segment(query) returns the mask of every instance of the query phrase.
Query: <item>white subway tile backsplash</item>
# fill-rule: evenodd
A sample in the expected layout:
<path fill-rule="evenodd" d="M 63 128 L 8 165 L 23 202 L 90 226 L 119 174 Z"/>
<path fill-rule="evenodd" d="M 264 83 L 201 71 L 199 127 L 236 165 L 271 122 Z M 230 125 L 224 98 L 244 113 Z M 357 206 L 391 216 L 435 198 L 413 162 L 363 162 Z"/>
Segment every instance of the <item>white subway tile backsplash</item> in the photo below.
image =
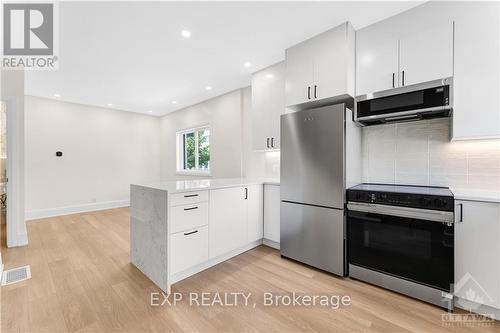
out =
<path fill-rule="evenodd" d="M 500 190 L 500 140 L 463 141 L 455 142 L 450 142 L 450 118 L 432 120 L 367 127 L 363 128 L 363 181 L 374 183 L 389 183 L 442 186 L 487 190 Z"/>

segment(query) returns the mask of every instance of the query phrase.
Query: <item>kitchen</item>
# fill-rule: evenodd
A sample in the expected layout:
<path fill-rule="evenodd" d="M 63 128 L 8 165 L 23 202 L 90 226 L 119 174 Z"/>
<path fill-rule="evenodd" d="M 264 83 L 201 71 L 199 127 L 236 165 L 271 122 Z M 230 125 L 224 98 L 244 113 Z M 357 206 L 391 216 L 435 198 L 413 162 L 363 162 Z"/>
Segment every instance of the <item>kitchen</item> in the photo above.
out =
<path fill-rule="evenodd" d="M 26 278 L 2 284 L 2 331 L 176 331 L 331 331 L 494 332 L 500 328 L 500 130 L 499 2 L 428 1 L 424 2 L 183 2 L 59 3 L 60 51 L 59 70 L 2 71 L 2 96 L 25 118 L 21 134 L 10 123 L 11 138 L 24 137 L 24 142 L 10 156 L 8 181 L 21 195 L 6 197 L 17 215 L 7 213 L 0 263 L 5 265 L 3 280 L 18 267 L 29 264 Z M 19 175 L 26 185 L 15 188 Z M 92 16 L 93 26 L 81 29 Z M 4 91 L 17 95 L 17 104 Z"/>
<path fill-rule="evenodd" d="M 472 14 L 455 4 L 431 4 L 441 10 L 419 7 L 357 31 L 347 22 L 287 49 L 283 61 L 252 74 L 253 149 L 267 151 L 281 150 L 281 179 L 206 179 L 167 182 L 131 186 L 131 261 L 166 293 L 177 282 L 262 244 L 279 249 L 282 257 L 296 260 L 339 276 L 358 279 L 449 309 L 471 306 L 478 313 L 498 313 L 500 296 L 499 217 L 498 192 L 462 188 L 463 183 L 451 181 L 439 173 L 441 158 L 435 151 L 455 145 L 472 157 L 474 150 L 466 145 L 484 145 L 486 152 L 498 143 L 482 140 L 498 136 L 499 125 L 498 101 L 476 98 L 476 94 L 495 94 L 498 79 L 491 75 L 474 78 L 482 67 L 495 66 L 487 54 L 479 63 L 474 50 L 485 48 L 488 40 L 474 37 L 485 29 Z M 479 304 L 456 285 L 463 278 L 470 275 L 493 296 Z M 494 274 L 483 275 L 480 268 L 494 262 Z M 480 139 L 469 143 L 460 148 L 462 140 Z M 482 223 L 480 230 L 468 224 Z M 474 73 L 470 66 L 474 58 Z M 483 260 L 477 257 L 489 253 Z"/>

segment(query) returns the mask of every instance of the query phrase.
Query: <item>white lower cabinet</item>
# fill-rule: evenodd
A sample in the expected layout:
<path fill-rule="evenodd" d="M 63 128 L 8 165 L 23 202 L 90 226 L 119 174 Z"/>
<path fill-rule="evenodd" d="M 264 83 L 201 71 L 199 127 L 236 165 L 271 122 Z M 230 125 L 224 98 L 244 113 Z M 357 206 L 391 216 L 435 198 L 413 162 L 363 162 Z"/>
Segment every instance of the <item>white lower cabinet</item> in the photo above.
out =
<path fill-rule="evenodd" d="M 244 245 L 247 239 L 247 220 L 246 211 L 245 188 L 237 187 L 230 188 L 211 190 L 210 197 L 209 230 L 209 257 L 214 258 L 238 248 Z"/>
<path fill-rule="evenodd" d="M 210 190 L 210 193 L 186 193 L 177 197 L 175 202 L 177 206 L 170 205 L 170 211 L 169 216 L 170 220 L 170 276 L 192 269 L 196 270 L 205 265 L 211 259 L 219 260 L 221 256 L 234 252 L 262 239 L 264 234 L 264 200 L 263 185 L 242 186 Z M 194 202 L 198 198 L 209 202 Z M 193 194 L 198 196 L 189 196 Z"/>
<path fill-rule="evenodd" d="M 208 260 L 208 226 L 197 228 L 170 235 L 171 247 L 171 274 L 175 274 L 202 263 Z"/>
<path fill-rule="evenodd" d="M 259 240 L 263 238 L 264 221 L 263 220 L 264 213 L 263 212 L 264 208 L 263 206 L 264 202 L 263 195 L 263 185 L 254 185 L 246 187 L 248 190 L 246 203 L 247 207 L 247 243 Z"/>
<path fill-rule="evenodd" d="M 500 204 L 483 202 L 457 200 L 455 210 L 456 221 L 455 226 L 455 294 L 458 298 L 458 306 L 462 306 L 461 299 L 500 309 Z"/>
<path fill-rule="evenodd" d="M 278 243 L 280 242 L 280 185 L 264 185 L 264 239 L 266 239 Z"/>
<path fill-rule="evenodd" d="M 170 217 L 172 222 L 170 232 L 171 234 L 190 229 L 197 227 L 203 226 L 208 224 L 208 202 L 201 202 L 203 203 L 198 203 L 186 205 L 176 206 L 171 207 Z"/>

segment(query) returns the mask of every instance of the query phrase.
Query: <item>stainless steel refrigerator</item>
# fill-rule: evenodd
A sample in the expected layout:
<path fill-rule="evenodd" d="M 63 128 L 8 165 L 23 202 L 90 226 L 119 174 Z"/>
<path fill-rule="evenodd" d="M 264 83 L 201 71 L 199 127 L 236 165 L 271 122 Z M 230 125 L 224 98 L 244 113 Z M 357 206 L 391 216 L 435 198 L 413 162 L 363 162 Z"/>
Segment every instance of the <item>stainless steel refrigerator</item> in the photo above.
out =
<path fill-rule="evenodd" d="M 347 274 L 346 247 L 345 241 L 346 235 L 345 193 L 346 185 L 346 115 L 348 111 L 343 103 L 281 115 L 281 188 L 280 247 L 282 256 L 296 260 L 343 277 Z"/>

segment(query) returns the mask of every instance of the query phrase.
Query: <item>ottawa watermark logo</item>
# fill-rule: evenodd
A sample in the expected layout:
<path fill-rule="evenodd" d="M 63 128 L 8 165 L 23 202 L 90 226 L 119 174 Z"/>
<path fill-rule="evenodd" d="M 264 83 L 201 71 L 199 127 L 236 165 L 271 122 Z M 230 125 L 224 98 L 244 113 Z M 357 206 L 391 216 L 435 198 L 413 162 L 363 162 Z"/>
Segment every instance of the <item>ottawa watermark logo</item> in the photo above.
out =
<path fill-rule="evenodd" d="M 2 69 L 21 70 L 21 69 L 32 70 L 48 70 L 57 69 L 58 65 L 58 7 L 56 2 L 36 2 L 32 3 L 15 1 L 17 2 L 2 2 L 2 49 L 2 58 L 1 65 Z"/>
<path fill-rule="evenodd" d="M 491 304 L 494 300 L 474 277 L 470 273 L 466 273 L 454 286 L 454 294 L 458 297 L 455 304 L 462 309 L 469 311 L 468 313 L 446 313 L 441 316 L 443 326 L 482 327 L 493 326 L 495 323 L 495 316 L 491 313 L 484 313 L 484 311 L 479 311 L 482 304 Z"/>

